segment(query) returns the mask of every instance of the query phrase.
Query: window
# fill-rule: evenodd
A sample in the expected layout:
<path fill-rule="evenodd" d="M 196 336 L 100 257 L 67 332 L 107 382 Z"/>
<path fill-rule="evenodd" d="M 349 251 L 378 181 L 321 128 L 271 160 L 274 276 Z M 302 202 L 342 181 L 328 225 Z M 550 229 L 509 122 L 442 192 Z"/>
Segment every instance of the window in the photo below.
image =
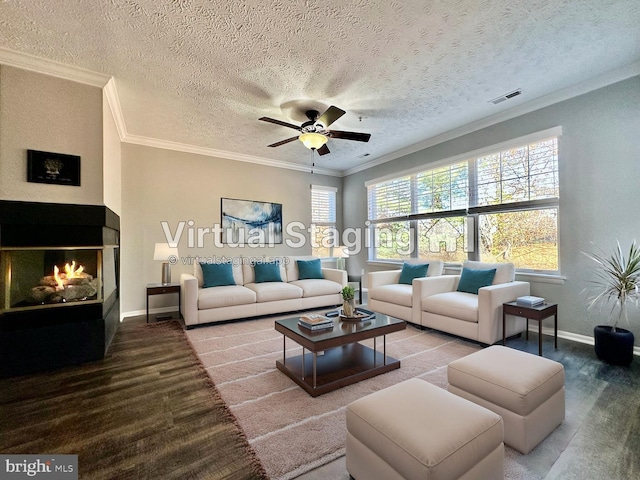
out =
<path fill-rule="evenodd" d="M 558 247 L 558 217 L 559 195 L 558 160 L 558 137 L 562 132 L 559 127 L 445 161 L 429 169 L 419 169 L 397 177 L 368 182 L 368 217 L 370 226 L 369 259 L 395 261 L 410 258 L 435 258 L 452 263 L 459 263 L 468 258 L 489 262 L 512 262 L 520 270 L 555 272 L 559 270 Z"/>
<path fill-rule="evenodd" d="M 312 185 L 311 188 L 311 211 L 312 223 L 310 231 L 312 246 L 312 255 L 320 257 L 328 257 L 330 254 L 330 248 L 336 239 L 335 244 L 339 244 L 338 239 L 334 237 L 337 233 L 336 226 L 336 197 L 337 189 L 333 187 Z"/>

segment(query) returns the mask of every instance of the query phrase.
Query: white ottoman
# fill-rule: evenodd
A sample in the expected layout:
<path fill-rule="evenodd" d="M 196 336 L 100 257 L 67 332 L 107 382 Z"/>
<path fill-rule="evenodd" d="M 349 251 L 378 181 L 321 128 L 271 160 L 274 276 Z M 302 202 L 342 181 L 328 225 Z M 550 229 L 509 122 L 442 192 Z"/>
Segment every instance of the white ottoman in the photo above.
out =
<path fill-rule="evenodd" d="M 565 410 L 564 367 L 559 363 L 545 358 L 502 346 L 491 346 L 448 364 L 448 390 L 453 393 L 491 410 L 501 416 L 504 421 L 504 443 L 525 454 L 532 450 L 564 420 Z"/>
<path fill-rule="evenodd" d="M 357 480 L 383 479 L 387 480 L 416 479 L 445 480 L 451 479 L 482 480 L 504 480 L 504 461 L 503 422 L 499 415 L 419 379 L 411 379 L 364 397 L 348 405 L 346 415 L 347 427 L 346 464 L 349 474 Z"/>

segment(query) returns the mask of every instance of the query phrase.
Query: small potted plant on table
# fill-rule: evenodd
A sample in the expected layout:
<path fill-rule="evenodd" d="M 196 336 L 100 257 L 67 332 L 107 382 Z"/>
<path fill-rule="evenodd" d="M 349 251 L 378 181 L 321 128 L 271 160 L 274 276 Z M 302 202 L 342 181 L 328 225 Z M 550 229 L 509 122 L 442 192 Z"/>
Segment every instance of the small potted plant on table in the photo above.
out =
<path fill-rule="evenodd" d="M 610 308 L 609 319 L 613 319 L 613 325 L 597 325 L 594 329 L 595 351 L 598 358 L 610 364 L 617 365 L 629 365 L 633 358 L 634 334 L 628 330 L 619 327 L 618 324 L 623 317 L 629 324 L 628 311 L 628 304 L 639 306 L 640 262 L 640 249 L 633 240 L 626 257 L 618 241 L 616 250 L 610 256 L 586 253 L 587 256 L 597 263 L 599 268 L 595 271 L 597 278 L 592 281 L 592 294 L 589 300 L 589 308 Z"/>
<path fill-rule="evenodd" d="M 355 311 L 355 291 L 354 286 L 348 285 L 343 288 L 341 292 L 343 300 L 343 313 L 345 317 L 354 317 Z"/>

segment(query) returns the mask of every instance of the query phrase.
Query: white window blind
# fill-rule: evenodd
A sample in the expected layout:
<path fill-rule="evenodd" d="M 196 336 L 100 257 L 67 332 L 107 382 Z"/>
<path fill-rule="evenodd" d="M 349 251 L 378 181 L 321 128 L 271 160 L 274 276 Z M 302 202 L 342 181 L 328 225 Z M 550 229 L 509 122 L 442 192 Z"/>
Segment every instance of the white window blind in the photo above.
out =
<path fill-rule="evenodd" d="M 406 258 L 439 258 L 446 262 L 458 262 L 468 258 L 473 260 L 513 262 L 519 270 L 558 272 L 559 258 L 557 249 L 559 197 L 558 139 L 562 132 L 562 127 L 554 128 L 437 162 L 428 169 L 424 167 L 398 173 L 396 178 L 388 176 L 366 182 L 368 201 L 368 213 L 372 242 L 369 252 L 370 260 L 394 260 Z M 416 246 L 409 252 L 400 250 L 405 243 Z"/>
<path fill-rule="evenodd" d="M 311 185 L 311 199 L 312 223 L 319 225 L 332 225 L 336 223 L 336 197 L 337 189 L 332 187 Z"/>

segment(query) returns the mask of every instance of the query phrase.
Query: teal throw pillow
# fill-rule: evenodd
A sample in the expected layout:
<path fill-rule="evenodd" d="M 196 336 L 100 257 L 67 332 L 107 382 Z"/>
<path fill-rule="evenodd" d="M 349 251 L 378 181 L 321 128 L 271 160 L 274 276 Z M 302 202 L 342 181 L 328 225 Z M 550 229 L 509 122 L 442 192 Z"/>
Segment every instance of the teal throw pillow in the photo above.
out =
<path fill-rule="evenodd" d="M 429 264 L 412 264 L 404 263 L 402 269 L 399 280 L 398 284 L 406 284 L 411 285 L 413 279 L 417 278 L 421 278 L 426 276 Z"/>
<path fill-rule="evenodd" d="M 259 263 L 255 263 L 254 265 L 255 283 L 274 282 L 281 282 L 282 280 L 280 272 L 280 267 L 278 262 L 263 262 Z"/>
<path fill-rule="evenodd" d="M 203 274 L 203 286 L 204 288 L 221 286 L 236 285 L 233 275 L 232 264 L 230 263 L 205 263 L 200 264 Z"/>
<path fill-rule="evenodd" d="M 463 268 L 457 291 L 475 294 L 477 295 L 479 288 L 485 287 L 491 285 L 497 269 L 473 269 Z"/>
<path fill-rule="evenodd" d="M 323 276 L 320 259 L 315 259 L 311 260 L 298 260 L 296 261 L 298 269 L 298 277 L 300 280 L 307 279 L 323 279 Z"/>

